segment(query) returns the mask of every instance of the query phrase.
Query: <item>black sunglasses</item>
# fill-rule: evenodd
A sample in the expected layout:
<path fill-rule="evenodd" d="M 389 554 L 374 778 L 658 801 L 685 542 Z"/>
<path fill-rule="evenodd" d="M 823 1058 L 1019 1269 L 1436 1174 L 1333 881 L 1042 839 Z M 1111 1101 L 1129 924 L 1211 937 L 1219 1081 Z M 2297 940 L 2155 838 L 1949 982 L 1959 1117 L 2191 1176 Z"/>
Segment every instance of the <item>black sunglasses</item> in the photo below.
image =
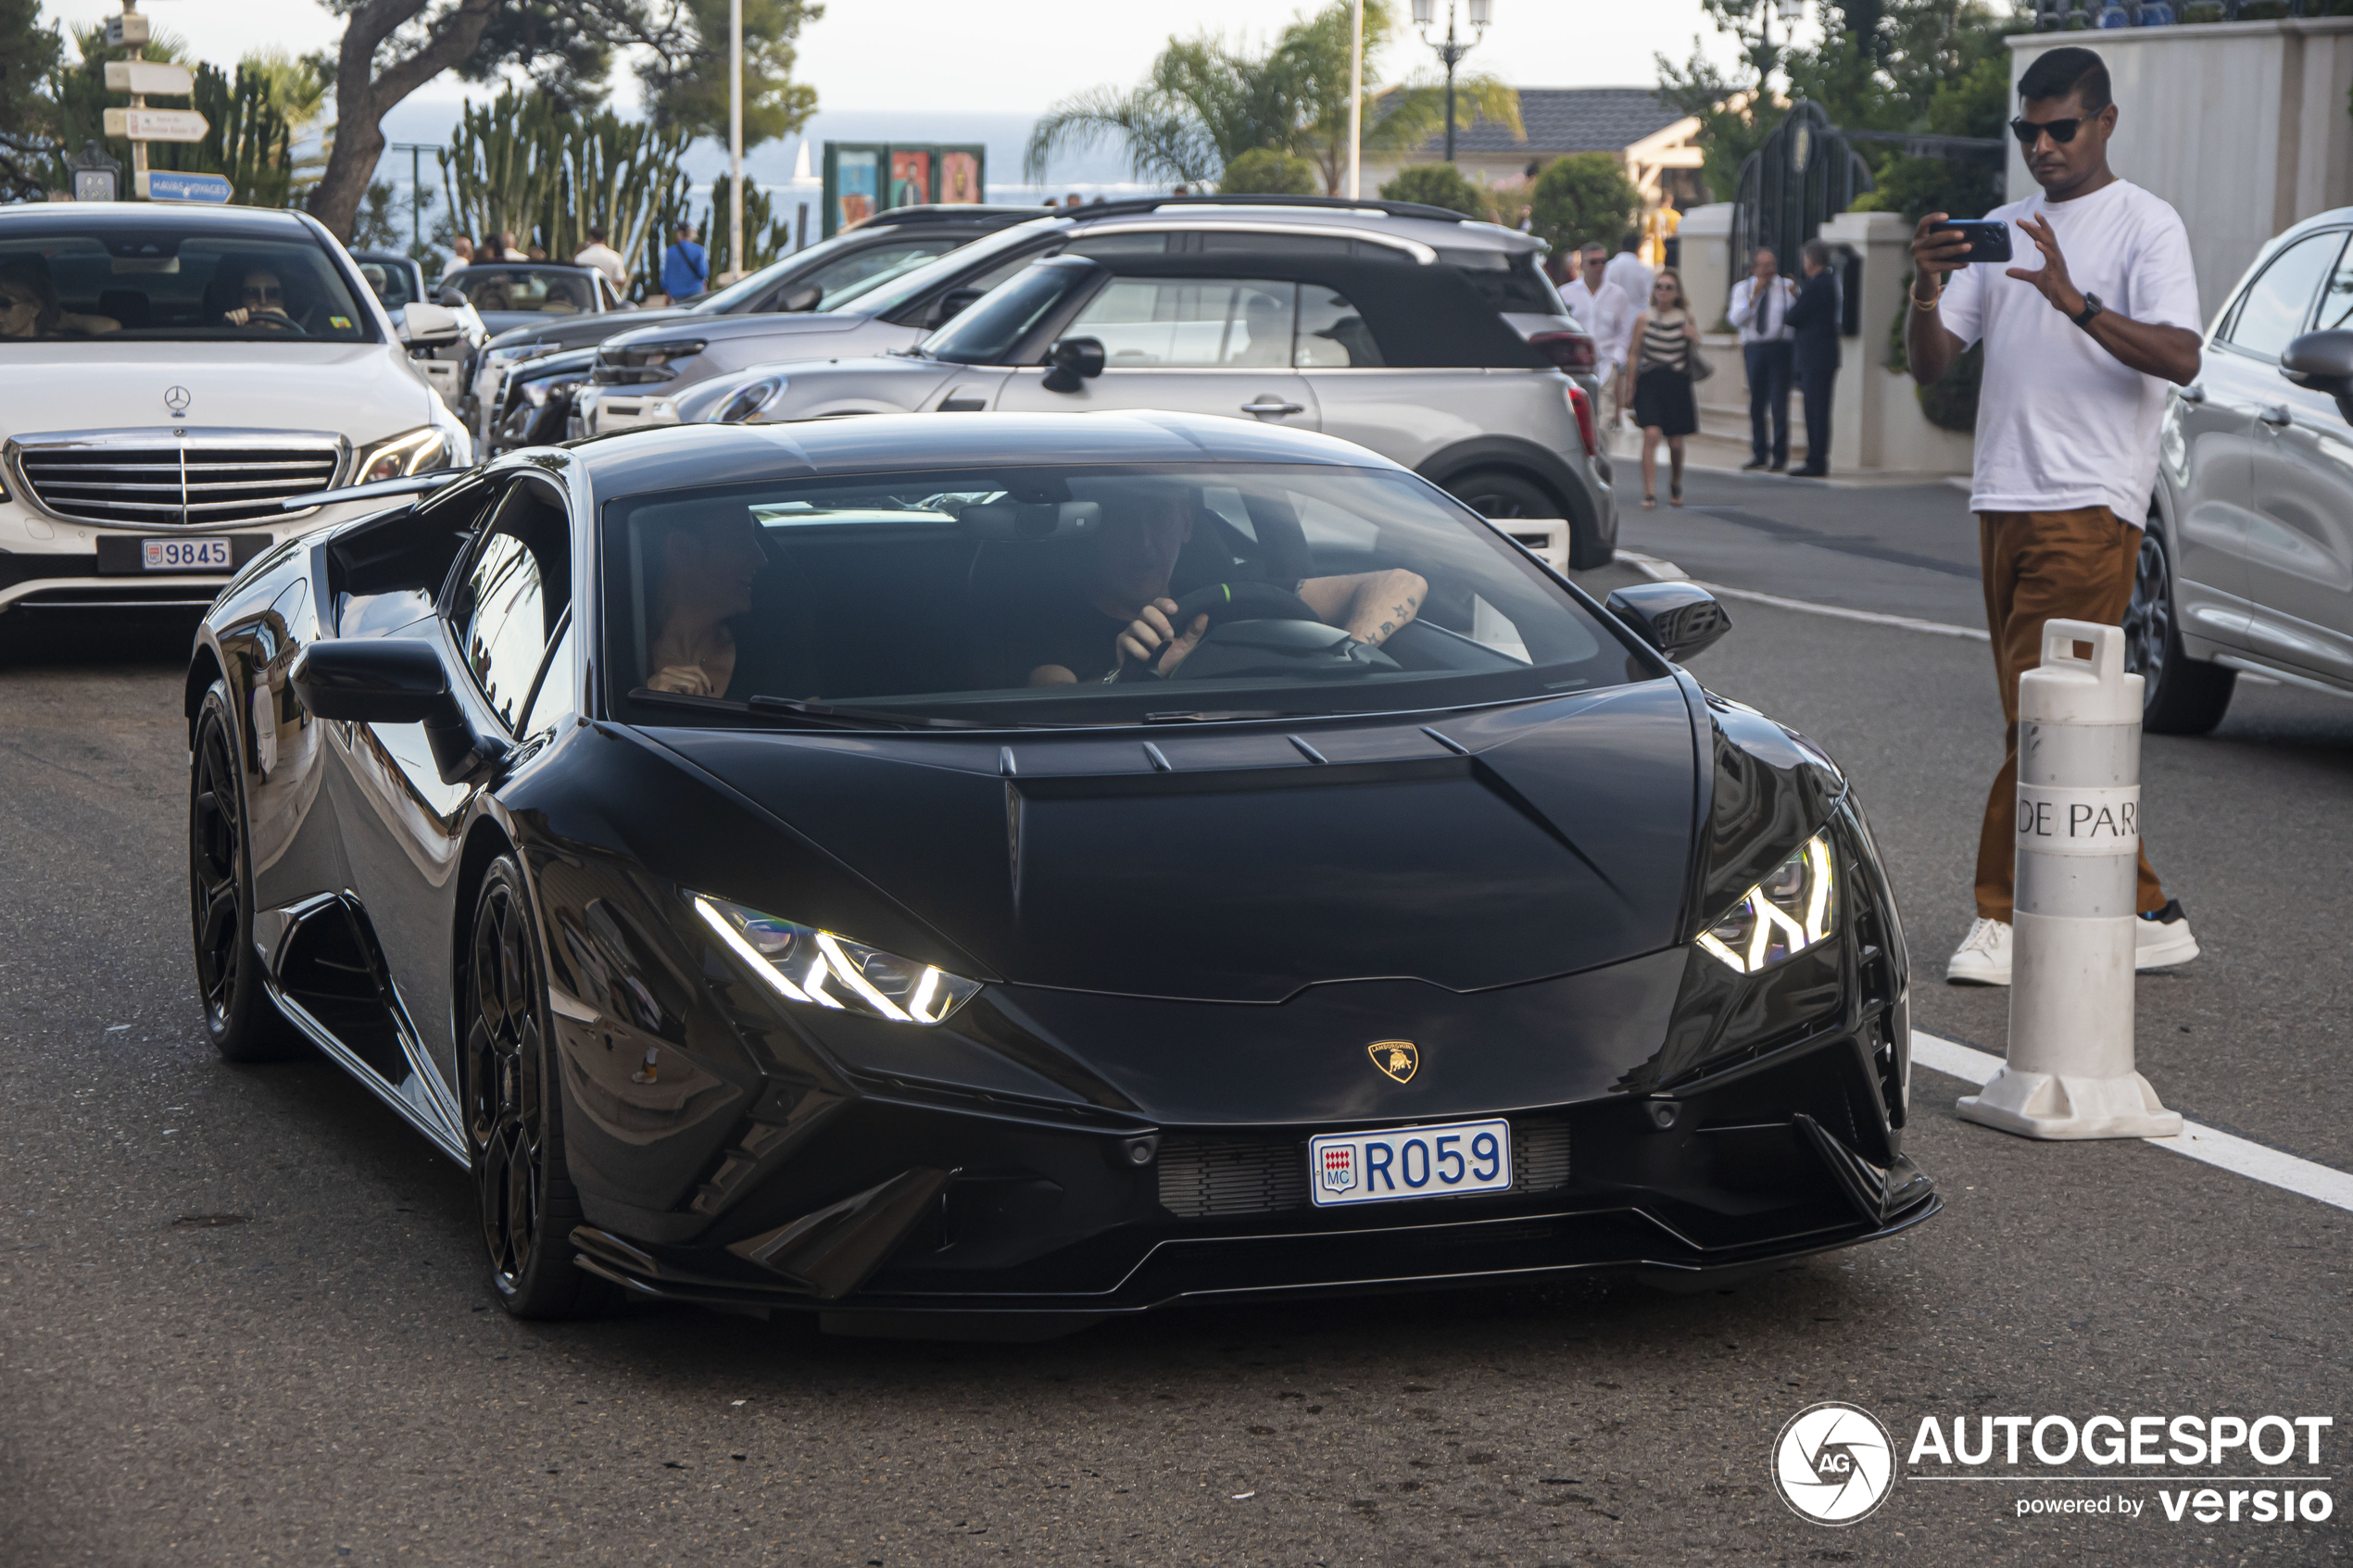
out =
<path fill-rule="evenodd" d="M 2023 149 L 2031 149 L 2042 134 L 2047 132 L 2056 144 L 2067 144 L 2071 143 L 2083 124 L 2095 118 L 2095 113 L 2065 119 L 2037 122 L 2017 118 L 2010 122 L 2010 129 Z"/>

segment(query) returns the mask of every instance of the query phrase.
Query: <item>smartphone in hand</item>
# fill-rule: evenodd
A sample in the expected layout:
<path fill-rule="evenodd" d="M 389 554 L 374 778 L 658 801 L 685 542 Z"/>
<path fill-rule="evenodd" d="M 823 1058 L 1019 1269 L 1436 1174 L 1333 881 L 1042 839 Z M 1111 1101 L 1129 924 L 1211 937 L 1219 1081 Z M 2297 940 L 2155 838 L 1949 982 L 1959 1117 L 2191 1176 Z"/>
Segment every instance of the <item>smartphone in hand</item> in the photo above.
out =
<path fill-rule="evenodd" d="M 2007 262 L 2013 259 L 2010 226 L 2007 221 L 1990 220 L 1951 220 L 1936 225 L 1931 233 L 1957 232 L 1965 234 L 1970 243 L 1964 259 L 1968 262 Z"/>

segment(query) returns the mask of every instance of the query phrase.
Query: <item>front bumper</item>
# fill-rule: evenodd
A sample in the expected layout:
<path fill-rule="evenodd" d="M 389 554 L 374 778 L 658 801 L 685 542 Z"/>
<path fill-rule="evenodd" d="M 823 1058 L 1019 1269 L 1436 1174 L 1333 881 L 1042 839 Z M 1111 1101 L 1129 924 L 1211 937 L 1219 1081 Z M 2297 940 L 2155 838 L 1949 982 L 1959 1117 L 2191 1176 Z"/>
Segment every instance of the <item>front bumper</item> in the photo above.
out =
<path fill-rule="evenodd" d="M 1941 1207 L 1930 1180 L 1899 1153 L 1882 1166 L 1857 1149 L 1856 1122 L 1871 1118 L 1881 1088 L 1856 1035 L 1832 1029 L 1689 1085 L 1671 1098 L 1624 1097 L 1512 1115 L 1516 1184 L 1510 1192 L 1336 1208 L 1315 1208 L 1308 1196 L 1307 1139 L 1332 1127 L 1153 1129 L 1114 1118 L 1058 1127 L 1031 1108 L 963 1106 L 909 1085 L 878 1085 L 813 1129 L 791 1109 L 745 1137 L 722 1164 L 757 1161 L 761 1142 L 800 1138 L 796 1164 L 889 1173 L 820 1210 L 789 1217 L 783 1193 L 750 1192 L 705 1239 L 669 1246 L 636 1238 L 589 1204 L 589 1222 L 572 1236 L 578 1264 L 643 1297 L 743 1308 L 813 1310 L 913 1323 L 977 1314 L 1071 1325 L 1184 1302 L 1497 1285 L 1593 1272 L 1701 1279 L 1730 1276 L 1898 1234 Z M 876 1156 L 878 1150 L 921 1151 L 912 1164 Z"/>

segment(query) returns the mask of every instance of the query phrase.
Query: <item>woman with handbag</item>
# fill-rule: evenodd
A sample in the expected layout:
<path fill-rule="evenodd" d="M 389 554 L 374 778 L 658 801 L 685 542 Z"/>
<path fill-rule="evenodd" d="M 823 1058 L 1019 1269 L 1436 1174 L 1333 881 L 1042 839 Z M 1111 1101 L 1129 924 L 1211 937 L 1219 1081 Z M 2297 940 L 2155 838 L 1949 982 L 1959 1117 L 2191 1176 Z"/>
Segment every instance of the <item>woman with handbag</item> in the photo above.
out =
<path fill-rule="evenodd" d="M 1713 372 L 1700 351 L 1700 332 L 1691 315 L 1678 272 L 1668 268 L 1658 272 L 1651 287 L 1648 307 L 1636 320 L 1629 335 L 1637 349 L 1621 373 L 1620 398 L 1630 406 L 1642 435 L 1641 465 L 1644 509 L 1655 509 L 1655 457 L 1659 441 L 1666 440 L 1670 457 L 1670 505 L 1681 506 L 1685 437 L 1697 430 L 1692 383 Z"/>

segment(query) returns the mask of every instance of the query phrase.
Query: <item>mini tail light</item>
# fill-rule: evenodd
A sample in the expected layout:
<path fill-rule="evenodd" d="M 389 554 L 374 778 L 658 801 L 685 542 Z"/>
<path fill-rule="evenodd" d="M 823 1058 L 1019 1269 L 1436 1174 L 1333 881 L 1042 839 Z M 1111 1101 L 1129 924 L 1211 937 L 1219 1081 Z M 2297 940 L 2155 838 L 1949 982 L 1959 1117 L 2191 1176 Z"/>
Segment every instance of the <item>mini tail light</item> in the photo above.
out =
<path fill-rule="evenodd" d="M 1583 332 L 1555 331 L 1533 333 L 1528 341 L 1557 368 L 1568 371 L 1595 371 L 1598 364 L 1595 344 L 1592 336 Z"/>
<path fill-rule="evenodd" d="M 1597 456 L 1599 445 L 1596 424 L 1591 398 L 1583 387 L 1573 384 L 1568 387 L 1567 395 L 1569 407 L 1575 418 L 1588 458 Z"/>

